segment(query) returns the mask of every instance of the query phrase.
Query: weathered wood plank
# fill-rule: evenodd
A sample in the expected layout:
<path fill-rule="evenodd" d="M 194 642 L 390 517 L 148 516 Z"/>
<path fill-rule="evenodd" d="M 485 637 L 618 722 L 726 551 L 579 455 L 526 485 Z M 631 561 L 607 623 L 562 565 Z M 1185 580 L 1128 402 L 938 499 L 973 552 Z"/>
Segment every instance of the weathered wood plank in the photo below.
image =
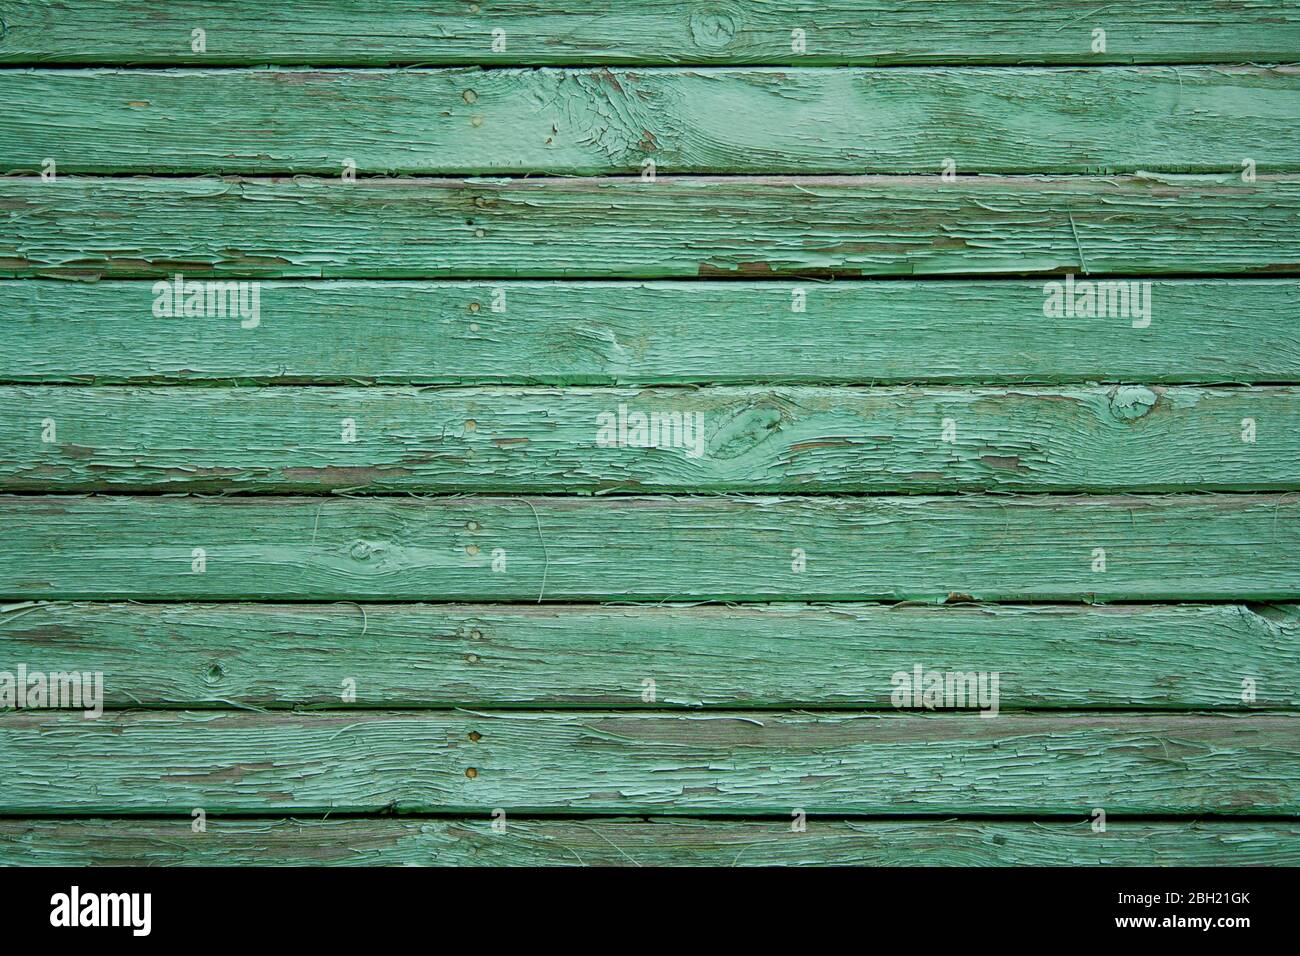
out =
<path fill-rule="evenodd" d="M 1063 69 L 775 69 L 561 70 L 49 70 L 0 72 L 0 170 L 38 172 L 48 156 L 66 173 L 339 173 L 347 159 L 361 172 L 468 175 L 542 173 L 580 175 L 639 172 L 647 159 L 662 173 L 938 173 L 949 158 L 965 173 L 1240 172 L 1247 156 L 1264 172 L 1300 169 L 1300 68 L 1239 66 Z"/>
<path fill-rule="evenodd" d="M 809 498 L 372 498 L 0 497 L 0 596 L 16 599 L 119 599 L 466 600 L 905 600 L 1286 600 L 1300 599 L 1300 495 L 1194 495 L 1162 497 L 989 496 Z"/>
<path fill-rule="evenodd" d="M 975 388 L 737 387 L 622 389 L 552 388 L 251 388 L 0 386 L 0 491 L 216 491 L 311 492 L 330 490 L 527 493 L 654 492 L 932 492 L 996 490 L 1060 492 L 1279 491 L 1300 489 L 1300 389 L 1292 387 L 1212 388 L 1175 387 Z"/>
<path fill-rule="evenodd" d="M 1187 823 L 1108 821 L 1105 833 L 1094 833 L 1089 822 L 881 821 L 808 820 L 806 832 L 792 833 L 789 822 L 682 819 L 621 820 L 507 819 L 505 833 L 493 832 L 490 819 L 454 820 L 363 819 L 306 821 L 277 818 L 246 820 L 208 819 L 206 833 L 193 834 L 189 820 L 0 820 L 0 866 L 268 866 L 755 866 L 774 865 L 919 866 L 1300 866 L 1300 825 L 1243 821 Z"/>
<path fill-rule="evenodd" d="M 345 64 L 796 63 L 1004 63 L 1189 62 L 1295 60 L 1300 46 L 1300 14 L 1286 0 L 1219 0 L 1191 3 L 1143 0 L 1105 8 L 1084 0 L 1062 0 L 1027 12 L 1020 0 L 824 0 L 813 8 L 793 0 L 737 0 L 721 5 L 683 4 L 677 0 L 643 0 L 634 6 L 612 0 L 577 0 L 560 9 L 525 0 L 498 0 L 482 5 L 431 5 L 413 0 L 322 0 L 292 7 L 206 0 L 170 0 L 164 5 L 138 0 L 108 4 L 91 0 L 9 0 L 0 4 L 0 62 L 260 64 Z M 205 29 L 203 52 L 195 51 L 192 30 Z M 804 32 L 804 49 L 795 52 L 792 31 Z M 1095 29 L 1106 31 L 1104 49 L 1096 50 Z"/>
<path fill-rule="evenodd" d="M 1295 814 L 1300 806 L 1300 715 L 1000 715 L 815 715 L 737 712 L 722 715 L 563 713 L 484 713 L 280 714 L 120 711 L 92 721 L 75 714 L 30 711 L 0 715 L 0 814 L 34 816 L 75 813 L 181 814 L 199 806 L 209 812 L 444 812 L 488 815 L 495 808 L 529 813 L 546 812 L 782 815 L 801 807 L 809 813 L 1086 814 L 1098 806 L 1113 814 Z"/>
<path fill-rule="evenodd" d="M 229 707 L 597 707 L 601 708 L 692 707 L 891 708 L 895 673 L 915 670 L 999 673 L 1000 708 L 1288 708 L 1300 705 L 1300 612 L 1295 605 L 1129 605 L 1110 607 L 951 606 L 579 606 L 323 605 L 162 605 L 53 603 L 0 612 L 0 670 L 104 673 L 104 706 Z M 1244 678 L 1252 679 L 1255 698 L 1246 705 L 1241 698 Z M 355 685 L 355 703 L 342 700 L 347 680 Z M 655 681 L 653 700 L 646 700 L 647 680 Z"/>
<path fill-rule="evenodd" d="M 1148 315 L 1046 318 L 1043 280 L 800 283 L 737 281 L 661 282 L 476 282 L 268 281 L 260 284 L 258 325 L 248 330 L 239 317 L 165 320 L 151 314 L 156 295 L 149 281 L 0 281 L 0 381 L 128 382 L 248 381 L 274 383 L 412 383 L 597 385 L 714 382 L 862 383 L 1269 382 L 1300 381 L 1300 281 L 1289 279 L 1151 281 Z"/>
<path fill-rule="evenodd" d="M 952 183 L 935 177 L 661 177 L 651 184 L 636 177 L 569 179 L 284 179 L 0 178 L 0 208 L 9 213 L 9 227 L 0 237 L 0 275 L 19 277 L 46 275 L 313 277 L 694 277 L 698 276 L 1019 274 L 1067 271 L 1134 274 L 1261 273 L 1300 270 L 1300 176 L 1262 176 L 1249 185 L 1234 177 L 957 177 Z"/>

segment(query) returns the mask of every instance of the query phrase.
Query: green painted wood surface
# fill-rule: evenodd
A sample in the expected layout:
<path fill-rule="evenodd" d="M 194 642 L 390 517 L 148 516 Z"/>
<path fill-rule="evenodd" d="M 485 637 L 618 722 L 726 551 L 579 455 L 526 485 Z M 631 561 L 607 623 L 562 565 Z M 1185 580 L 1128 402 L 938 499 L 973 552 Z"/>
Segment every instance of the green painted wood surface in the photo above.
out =
<path fill-rule="evenodd" d="M 1300 381 L 1300 281 L 1294 279 L 1152 280 L 1150 325 L 1140 317 L 1045 319 L 1043 280 L 779 282 L 545 282 L 266 281 L 259 290 L 259 325 L 246 330 L 239 319 L 155 319 L 151 281 L 0 281 L 0 381 L 336 383 L 583 384 L 719 382 L 861 383 L 1266 382 Z M 499 289 L 505 311 L 491 311 Z M 800 292 L 805 312 L 791 311 Z"/>
<path fill-rule="evenodd" d="M 0 73 L 0 170 L 37 172 L 50 155 L 66 173 L 339 173 L 346 158 L 363 174 L 590 174 L 638 172 L 647 158 L 663 173 L 937 173 L 949 157 L 960 172 L 1043 173 L 1240 171 L 1247 156 L 1266 172 L 1300 170 L 1300 69 L 1233 66 L 1065 69 L 749 69 L 553 70 L 48 70 Z"/>
<path fill-rule="evenodd" d="M 535 493 L 608 492 L 938 492 L 987 490 L 1076 492 L 1279 491 L 1300 489 L 1300 390 L 1294 387 L 1210 388 L 1124 386 L 1060 388 L 952 388 L 734 387 L 630 389 L 542 388 L 251 388 L 0 386 L 0 491 L 220 491 L 313 492 L 332 490 Z M 354 422 L 355 440 L 343 440 L 348 421 Z M 52 420 L 56 442 L 44 442 Z"/>
<path fill-rule="evenodd" d="M 697 276 L 1018 274 L 1069 271 L 1124 274 L 1263 273 L 1300 270 L 1300 176 L 1261 176 L 1250 185 L 1233 176 L 1149 177 L 960 177 L 947 183 L 936 177 L 659 177 L 653 184 L 634 177 L 583 179 L 294 179 L 0 178 L 0 208 L 9 212 L 9 228 L 0 234 L 0 276 L 54 275 L 308 277 L 693 277 Z"/>
<path fill-rule="evenodd" d="M 0 866 L 269 866 L 768 866 L 1071 866 L 1300 866 L 1300 825 L 1248 821 L 1185 823 L 1155 823 L 1108 820 L 1106 833 L 1093 833 L 1090 823 L 965 821 L 911 822 L 808 820 L 806 832 L 793 833 L 788 822 L 659 818 L 647 820 L 566 819 L 511 819 L 504 833 L 494 832 L 487 817 L 458 820 L 353 819 L 310 822 L 284 819 L 208 820 L 206 833 L 193 834 L 189 820 L 0 820 Z"/>
<path fill-rule="evenodd" d="M 711 715 L 601 713 L 279 714 L 139 711 L 112 713 L 91 721 L 79 714 L 32 712 L 0 715 L 0 813 L 35 816 L 64 813 L 182 814 L 197 806 L 209 812 L 449 812 L 488 815 L 494 808 L 530 813 L 548 812 L 789 815 L 795 807 L 813 814 L 1087 814 L 1099 806 L 1112 814 L 1295 814 L 1300 811 L 1300 715 L 1004 715 L 988 720 L 976 714 L 813 715 L 759 711 Z"/>
<path fill-rule="evenodd" d="M 106 707 L 343 707 L 344 680 L 354 680 L 357 708 L 453 707 L 645 707 L 892 708 L 893 674 L 924 670 L 999 673 L 1000 712 L 1023 708 L 1242 708 L 1243 679 L 1255 680 L 1254 708 L 1300 707 L 1300 610 L 1294 605 L 953 606 L 939 607 L 860 605 L 655 606 L 401 605 L 165 605 L 53 603 L 0 611 L 0 670 L 103 672 Z M 655 681 L 654 701 L 645 701 L 646 679 Z"/>
<path fill-rule="evenodd" d="M 578 0 L 559 9 L 529 0 L 496 0 L 481 4 L 432 5 L 414 0 L 324 0 L 292 7 L 207 0 L 100 2 L 94 0 L 8 1 L 0 3 L 0 60 L 10 62 L 258 64 L 262 63 L 323 64 L 828 63 L 1222 62 L 1300 59 L 1300 12 L 1286 0 L 1218 0 L 1190 3 L 1143 0 L 1108 7 L 1084 0 L 1062 0 L 1027 11 L 1020 0 L 826 0 L 812 8 L 795 0 L 731 0 L 725 4 L 684 4 L 675 0 L 644 0 L 633 5 L 613 0 Z M 197 25 L 206 29 L 206 52 L 193 52 L 191 32 Z M 1105 52 L 1093 52 L 1093 29 L 1106 30 Z M 805 31 L 806 51 L 792 51 L 792 30 Z M 493 49 L 493 29 L 504 30 L 504 48 Z"/>
<path fill-rule="evenodd" d="M 0 527 L 7 529 L 0 557 L 0 596 L 13 599 L 428 600 L 855 600 L 1294 600 L 1300 597 L 1300 495 L 1188 495 L 1184 496 L 700 497 L 376 498 L 354 497 L 0 497 Z M 207 555 L 202 573 L 193 572 L 196 547 Z M 1093 571 L 1098 549 L 1105 549 L 1105 571 Z M 797 549 L 803 550 L 807 568 L 796 573 Z"/>
<path fill-rule="evenodd" d="M 1300 864 L 1300 495 L 1300 335 L 1300 7 L 1279 0 L 1137 1 L 1117 8 L 1071 0 L 1028 12 L 1021 0 L 728 0 L 721 4 L 581 0 L 560 10 L 512 0 L 434 8 L 411 0 L 329 0 L 303 5 L 0 0 L 0 173 L 0 295 L 0 573 L 0 666 L 105 672 L 108 713 L 97 722 L 72 711 L 0 712 L 0 863 L 981 864 Z M 895 711 L 892 675 L 913 667 L 1000 675 L 999 718 Z M 158 317 L 153 278 L 261 279 L 259 317 Z M 1045 285 L 1065 273 L 1151 283 L 1150 314 L 1050 318 Z M 699 449 L 600 445 L 600 414 L 698 412 Z M 213 813 L 211 833 L 189 830 L 194 806 Z M 1106 835 L 1081 820 L 1097 806 L 1112 816 Z M 789 832 L 795 808 L 811 813 L 809 833 Z M 488 826 L 496 807 L 511 814 L 505 835 Z"/>

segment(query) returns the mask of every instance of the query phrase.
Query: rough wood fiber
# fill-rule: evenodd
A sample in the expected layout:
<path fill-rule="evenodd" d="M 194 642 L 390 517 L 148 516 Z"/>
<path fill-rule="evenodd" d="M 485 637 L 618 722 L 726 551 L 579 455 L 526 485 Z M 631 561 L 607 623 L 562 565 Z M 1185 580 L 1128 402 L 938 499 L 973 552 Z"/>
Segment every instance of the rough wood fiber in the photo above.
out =
<path fill-rule="evenodd" d="M 88 721 L 79 714 L 28 711 L 0 715 L 0 813 L 35 816 L 66 813 L 182 814 L 198 806 L 209 812 L 449 812 L 488 815 L 495 808 L 535 814 L 544 812 L 789 815 L 795 807 L 813 814 L 1086 814 L 1098 806 L 1113 814 L 1294 814 L 1300 811 L 1300 715 L 999 715 L 819 715 L 739 711 L 723 715 L 560 713 L 481 713 L 279 714 L 121 711 Z"/>
<path fill-rule="evenodd" d="M 54 603 L 0 612 L 0 670 L 103 672 L 106 707 L 340 707 L 344 680 L 354 680 L 357 707 L 695 707 L 890 708 L 894 673 L 914 670 L 998 672 L 1001 708 L 1241 708 L 1244 677 L 1255 680 L 1256 708 L 1300 707 L 1300 613 L 1294 605 L 1173 605 L 1094 607 L 801 605 L 736 607 L 367 605 L 159 605 Z M 646 679 L 655 681 L 655 701 L 645 702 Z"/>
<path fill-rule="evenodd" d="M 722 382 L 857 383 L 1300 382 L 1300 345 L 1295 316 L 1300 313 L 1300 281 L 1289 279 L 1152 281 L 1150 325 L 1138 317 L 1045 319 L 1043 281 L 657 282 L 476 282 L 271 281 L 261 284 L 259 326 L 245 330 L 238 319 L 156 319 L 151 312 L 154 295 L 149 281 L 0 281 L 0 381 L 336 383 L 583 384 Z M 504 296 L 504 313 L 491 311 L 497 290 Z M 804 296 L 804 313 L 792 312 L 796 291 Z"/>
<path fill-rule="evenodd" d="M 565 179 L 288 179 L 0 178 L 0 210 L 8 211 L 10 227 L 0 234 L 0 276 L 50 275 L 312 277 L 693 277 L 697 276 L 1018 274 L 1068 271 L 1129 274 L 1264 273 L 1300 270 L 1300 176 L 1262 176 L 1249 185 L 1234 177 L 961 177 L 947 183 L 938 177 L 692 177 Z"/>
<path fill-rule="evenodd" d="M 1300 14 L 1287 0 L 1218 0 L 1190 3 L 1142 0 L 1107 7 L 1088 0 L 1063 0 L 1027 9 L 1022 0 L 827 0 L 813 7 L 793 0 L 731 0 L 724 4 L 684 4 L 677 0 L 579 0 L 558 8 L 528 0 L 496 0 L 480 5 L 430 4 L 416 0 L 326 0 L 291 5 L 193 0 L 99 2 L 95 0 L 9 1 L 0 3 L 0 60 L 14 62 L 248 64 L 325 64 L 816 63 L 1071 63 L 1190 62 L 1296 60 L 1300 44 Z M 206 30 L 205 52 L 192 50 L 192 30 L 198 25 Z M 806 50 L 796 53 L 791 46 L 793 29 L 804 30 Z M 1094 29 L 1106 30 L 1106 50 L 1094 53 Z M 504 47 L 493 46 L 493 29 L 503 30 Z"/>
<path fill-rule="evenodd" d="M 581 175 L 639 171 L 647 158 L 663 173 L 937 173 L 949 157 L 960 172 L 1239 172 L 1247 155 L 1265 172 L 1300 169 L 1300 71 L 1292 67 L 1108 67 L 1096 69 L 777 69 L 232 71 L 50 70 L 0 73 L 0 170 L 36 172 L 50 155 L 65 173 L 338 173 L 349 158 L 362 174 L 393 173 L 486 175 L 536 172 Z"/>
<path fill-rule="evenodd" d="M 1300 600 L 1300 495 L 1193 495 L 1161 497 L 992 496 L 809 498 L 738 497 L 646 498 L 368 498 L 0 497 L 0 596 L 13 599 L 326 600 L 800 600 Z M 1096 571 L 1099 549 L 1105 550 L 1105 571 Z"/>
<path fill-rule="evenodd" d="M 0 218 L 0 412 L 0 492 L 60 492 L 32 499 L 0 494 L 0 669 L 101 670 L 109 713 L 96 722 L 73 710 L 0 713 L 0 863 L 589 863 L 1300 864 L 1300 494 L 1295 385 L 1300 385 L 1300 106 L 1300 8 L 1272 0 L 1025 6 L 1022 0 L 754 0 L 463 4 L 337 0 L 298 5 L 0 0 L 0 65 L 0 126 Z M 893 674 L 913 669 L 999 674 L 1000 717 L 895 712 Z M 265 279 L 259 319 L 157 317 L 152 278 Z M 1044 282 L 1064 272 L 1151 283 L 1150 314 L 1050 319 Z M 700 452 L 597 444 L 601 412 L 699 412 Z M 1078 821 L 1097 806 L 1112 816 L 1105 835 Z M 213 813 L 209 834 L 189 830 L 194 806 Z M 809 833 L 789 832 L 796 807 L 811 813 Z M 496 807 L 510 811 L 506 835 L 488 827 Z M 539 173 L 571 179 L 461 179 Z M 176 491 L 254 494 L 190 499 Z"/>
<path fill-rule="evenodd" d="M 252 388 L 0 386 L 0 491 L 216 491 L 315 492 L 333 490 L 534 493 L 611 492 L 935 492 L 988 490 L 1065 492 L 1276 491 L 1300 489 L 1300 388 L 1207 388 L 1125 386 L 1060 388 L 930 388 L 731 387 L 634 389 L 538 388 Z M 636 415 L 662 417 L 638 438 Z M 347 421 L 355 424 L 355 441 L 343 441 Z M 44 443 L 51 420 L 57 441 Z"/>
<path fill-rule="evenodd" d="M 1105 833 L 1094 833 L 1089 822 L 911 822 L 808 820 L 806 832 L 794 833 L 786 821 L 735 821 L 664 818 L 645 820 L 508 819 L 505 834 L 494 832 L 487 817 L 462 820 L 359 819 L 309 822 L 284 819 L 224 820 L 210 817 L 206 834 L 192 834 L 189 820 L 0 820 L 0 865 L 43 866 L 397 866 L 795 866 L 1054 866 L 1067 865 L 1156 866 L 1300 866 L 1300 825 L 1262 822 L 1154 823 L 1109 820 Z"/>

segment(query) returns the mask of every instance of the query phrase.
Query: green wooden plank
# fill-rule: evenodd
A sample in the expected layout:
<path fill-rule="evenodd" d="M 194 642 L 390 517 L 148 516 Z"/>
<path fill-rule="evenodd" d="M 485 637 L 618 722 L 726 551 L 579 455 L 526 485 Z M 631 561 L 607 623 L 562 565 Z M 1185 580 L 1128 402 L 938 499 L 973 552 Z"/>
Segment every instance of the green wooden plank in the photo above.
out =
<path fill-rule="evenodd" d="M 252 388 L 0 386 L 0 491 L 210 491 L 315 492 L 327 490 L 530 493 L 616 492 L 934 492 L 995 490 L 1064 492 L 1277 491 L 1300 489 L 1300 389 L 1290 387 L 1218 388 L 1163 387 L 987 388 L 730 387 L 625 389 L 549 388 Z"/>
<path fill-rule="evenodd" d="M 1057 69 L 813 69 L 491 70 L 32 70 L 0 73 L 0 170 L 39 172 L 48 156 L 66 173 L 339 173 L 346 159 L 360 172 L 474 175 L 541 173 L 585 175 L 639 171 L 648 159 L 660 173 L 938 173 L 949 158 L 959 172 L 1045 173 L 1241 171 L 1244 158 L 1254 159 L 1259 172 L 1300 169 L 1300 68 L 1192 67 Z"/>
<path fill-rule="evenodd" d="M 274 713 L 116 712 L 91 721 L 77 714 L 26 712 L 0 715 L 0 814 L 34 816 L 75 813 L 183 814 L 198 806 L 211 813 L 365 812 L 544 812 L 790 815 L 796 807 L 813 814 L 1086 814 L 1096 807 L 1117 814 L 1300 814 L 1300 715 L 1000 715 L 814 715 L 760 711 L 710 715 L 600 713 L 278 714 Z"/>
<path fill-rule="evenodd" d="M 1090 823 L 959 821 L 856 821 L 809 819 L 804 832 L 793 832 L 789 822 L 685 819 L 617 820 L 512 819 L 507 813 L 505 832 L 493 831 L 490 819 L 450 820 L 363 819 L 306 821 L 277 818 L 246 820 L 208 819 L 205 833 L 193 833 L 190 820 L 0 820 L 0 866 L 687 866 L 843 865 L 848 866 L 1300 866 L 1300 825 L 1249 821 L 1178 823 L 1109 820 L 1105 832 L 1094 832 Z"/>
<path fill-rule="evenodd" d="M 149 281 L 0 281 L 0 381 L 164 382 L 231 381 L 325 383 L 585 384 L 719 382 L 861 383 L 1258 382 L 1300 382 L 1300 281 L 1292 279 L 1151 280 L 1149 316 L 1105 314 L 1098 317 L 1046 318 L 1044 280 L 796 283 L 740 281 L 658 282 L 476 282 L 266 281 L 259 286 L 257 326 L 249 318 L 159 319 L 151 313 L 156 297 Z"/>
<path fill-rule="evenodd" d="M 1300 496 L 1193 495 L 1161 497 L 994 496 L 803 498 L 355 498 L 1 497 L 0 596 L 15 599 L 520 600 L 824 599 L 831 600 L 1294 600 L 1300 597 Z"/>
<path fill-rule="evenodd" d="M 999 674 L 999 708 L 1291 708 L 1300 705 L 1300 610 L 1295 605 L 1011 606 L 683 606 L 373 605 L 162 605 L 53 603 L 0 612 L 0 671 L 103 673 L 103 704 L 109 708 L 136 707 L 590 707 L 603 708 L 689 707 L 892 708 L 898 672 L 928 671 Z M 1254 699 L 1243 703 L 1243 680 L 1253 680 Z M 345 686 L 355 687 L 355 701 L 343 700 Z"/>
<path fill-rule="evenodd" d="M 93 0 L 11 1 L 0 3 L 0 61 L 85 63 L 328 64 L 459 64 L 680 63 L 1187 62 L 1296 59 L 1300 44 L 1300 13 L 1286 0 L 1219 0 L 1191 3 L 1143 0 L 1108 7 L 1084 0 L 1063 0 L 1028 11 L 1020 0 L 823 0 L 814 7 L 791 0 L 732 0 L 724 5 L 647 0 L 631 5 L 610 0 L 576 0 L 559 9 L 524 0 L 434 6 L 414 0 L 325 0 L 292 6 L 201 0 L 170 0 L 163 5 L 137 0 L 107 4 Z M 202 52 L 196 52 L 192 30 L 205 29 Z M 795 52 L 794 30 L 804 31 L 804 47 Z M 1093 33 L 1105 30 L 1105 45 L 1099 49 Z"/>
<path fill-rule="evenodd" d="M 1300 269 L 1300 176 L 1261 176 L 1250 185 L 1235 177 L 959 177 L 948 183 L 937 177 L 697 177 L 470 180 L 418 179 L 290 179 L 0 178 L 0 208 L 9 212 L 9 228 L 0 237 L 0 275 L 327 277 L 693 277 L 697 276 L 1018 274 L 1060 271 L 1143 274 L 1282 272 Z"/>

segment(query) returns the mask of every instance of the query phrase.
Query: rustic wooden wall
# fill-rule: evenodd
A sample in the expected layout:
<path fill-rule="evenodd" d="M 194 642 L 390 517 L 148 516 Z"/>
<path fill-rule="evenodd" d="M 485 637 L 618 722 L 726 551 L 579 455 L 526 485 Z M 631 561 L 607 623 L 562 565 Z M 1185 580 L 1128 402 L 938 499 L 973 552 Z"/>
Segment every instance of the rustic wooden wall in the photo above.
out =
<path fill-rule="evenodd" d="M 1027 17 L 1022 0 L 641 1 L 418 3 L 413 0 L 0 2 L 0 253 L 0 864 L 1300 864 L 1300 7 L 1281 0 L 1055 2 Z M 103 673 L 103 715 L 4 699 L 20 671 Z M 894 692 L 916 670 L 997 676 L 998 702 L 907 699 Z M 655 447 L 627 416 L 656 413 L 673 427 Z"/>

